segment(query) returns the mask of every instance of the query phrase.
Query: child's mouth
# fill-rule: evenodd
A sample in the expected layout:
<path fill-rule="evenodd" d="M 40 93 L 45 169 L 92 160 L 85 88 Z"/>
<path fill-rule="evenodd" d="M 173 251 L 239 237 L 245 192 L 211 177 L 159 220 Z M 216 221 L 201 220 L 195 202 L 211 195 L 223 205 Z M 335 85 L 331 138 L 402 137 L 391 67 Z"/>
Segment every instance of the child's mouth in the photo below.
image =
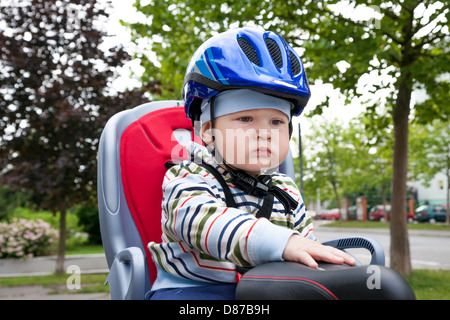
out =
<path fill-rule="evenodd" d="M 262 148 L 258 148 L 255 150 L 258 156 L 270 156 L 271 154 L 271 150 L 268 148 L 260 147 Z"/>

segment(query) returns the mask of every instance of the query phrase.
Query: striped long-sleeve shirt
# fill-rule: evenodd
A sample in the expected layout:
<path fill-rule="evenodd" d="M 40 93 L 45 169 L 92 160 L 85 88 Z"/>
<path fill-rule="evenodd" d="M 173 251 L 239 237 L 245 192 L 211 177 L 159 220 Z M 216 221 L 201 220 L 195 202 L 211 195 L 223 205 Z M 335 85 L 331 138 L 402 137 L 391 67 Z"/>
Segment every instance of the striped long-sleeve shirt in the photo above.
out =
<path fill-rule="evenodd" d="M 220 184 L 209 171 L 191 161 L 185 161 L 169 169 L 165 175 L 163 183 L 162 222 L 162 242 L 158 244 L 153 242 L 149 243 L 149 249 L 158 270 L 158 276 L 151 290 L 169 287 L 178 287 L 219 283 L 235 283 L 236 265 L 247 267 L 271 261 L 282 261 L 282 253 L 290 236 L 296 233 L 314 240 L 312 220 L 305 207 L 298 189 L 292 179 L 282 174 L 274 174 L 272 178 L 273 184 L 288 192 L 300 204 L 291 213 L 285 214 L 283 205 L 275 198 L 270 221 L 264 218 L 257 219 L 256 215 L 265 197 L 257 197 L 246 194 L 232 183 L 230 175 L 213 160 L 204 147 L 194 144 L 189 145 L 189 150 L 217 169 L 224 177 L 237 204 L 237 208 L 226 207 L 224 193 Z"/>

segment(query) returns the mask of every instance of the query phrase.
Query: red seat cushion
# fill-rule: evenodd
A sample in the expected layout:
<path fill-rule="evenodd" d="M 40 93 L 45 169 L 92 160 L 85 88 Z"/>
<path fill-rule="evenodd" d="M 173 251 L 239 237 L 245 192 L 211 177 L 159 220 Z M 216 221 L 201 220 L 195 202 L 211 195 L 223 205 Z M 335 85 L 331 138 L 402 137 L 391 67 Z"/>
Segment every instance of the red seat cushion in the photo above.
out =
<path fill-rule="evenodd" d="M 161 218 L 162 184 L 163 178 L 166 171 L 165 162 L 187 158 L 186 149 L 179 144 L 173 135 L 175 129 L 187 129 L 193 134 L 192 122 L 185 116 L 183 107 L 173 107 L 157 110 L 145 115 L 128 126 L 122 134 L 120 148 L 120 158 L 122 182 L 127 203 L 145 248 L 151 281 L 153 283 L 156 276 L 156 270 L 147 247 L 149 241 L 161 242 Z"/>

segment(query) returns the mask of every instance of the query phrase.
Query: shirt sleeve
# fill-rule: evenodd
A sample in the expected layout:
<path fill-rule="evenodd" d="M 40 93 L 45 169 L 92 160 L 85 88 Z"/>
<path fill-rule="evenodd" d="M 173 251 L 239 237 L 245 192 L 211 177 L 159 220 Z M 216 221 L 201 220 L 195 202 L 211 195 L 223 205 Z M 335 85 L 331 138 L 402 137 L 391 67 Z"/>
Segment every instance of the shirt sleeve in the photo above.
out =
<path fill-rule="evenodd" d="M 163 211 L 162 224 L 164 240 L 168 242 L 183 242 L 200 251 L 217 259 L 230 261 L 237 265 L 247 267 L 270 261 L 282 261 L 282 254 L 289 238 L 292 234 L 299 233 L 294 230 L 272 224 L 266 219 L 258 219 L 252 214 L 239 209 L 227 207 L 225 203 L 220 196 L 221 185 L 212 183 L 206 178 L 209 174 L 206 170 L 192 163 L 187 166 L 176 166 L 167 172 L 163 184 L 163 200 L 162 207 Z"/>

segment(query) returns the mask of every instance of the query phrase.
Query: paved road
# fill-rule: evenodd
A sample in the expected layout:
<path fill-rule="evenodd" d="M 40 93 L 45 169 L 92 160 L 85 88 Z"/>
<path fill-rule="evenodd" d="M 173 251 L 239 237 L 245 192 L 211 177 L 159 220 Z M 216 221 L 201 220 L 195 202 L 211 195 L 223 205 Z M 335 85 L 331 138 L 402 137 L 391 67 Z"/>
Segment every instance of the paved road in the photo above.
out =
<path fill-rule="evenodd" d="M 56 256 L 49 256 L 47 257 L 39 257 L 28 259 L 0 259 L 0 277 L 10 277 L 40 275 L 46 275 L 54 273 L 56 266 Z M 88 255 L 69 255 L 65 257 L 65 270 L 71 265 L 79 267 L 81 273 L 108 273 L 108 268 L 104 254 L 90 254 Z"/>
<path fill-rule="evenodd" d="M 106 300 L 110 299 L 109 293 L 82 293 L 76 288 L 72 288 L 67 294 L 68 288 L 64 280 L 62 284 L 46 286 L 35 285 L 31 286 L 0 287 L 0 300 Z M 40 275 L 54 274 L 56 261 L 55 255 L 49 257 L 40 257 L 24 260 L 0 259 L 0 277 L 10 277 Z M 76 266 L 81 273 L 108 273 L 108 268 L 104 254 L 91 254 L 89 255 L 74 255 L 66 256 L 65 263 L 66 268 L 70 266 Z M 70 270 L 75 271 L 69 267 L 67 277 L 69 278 L 72 274 Z M 80 288 L 84 287 L 82 281 L 83 277 L 81 276 Z"/>
<path fill-rule="evenodd" d="M 412 265 L 413 269 L 441 269 L 450 270 L 450 231 L 426 230 L 409 230 L 409 235 Z M 390 246 L 390 235 L 388 229 L 361 229 L 324 227 L 320 222 L 315 224 L 315 235 L 321 242 L 344 237 L 360 235 L 372 238 L 378 241 L 383 247 L 385 251 L 386 261 L 386 265 L 389 266 Z M 361 258 L 362 262 L 370 260 L 370 256 L 367 250 L 357 250 L 354 255 Z"/>

